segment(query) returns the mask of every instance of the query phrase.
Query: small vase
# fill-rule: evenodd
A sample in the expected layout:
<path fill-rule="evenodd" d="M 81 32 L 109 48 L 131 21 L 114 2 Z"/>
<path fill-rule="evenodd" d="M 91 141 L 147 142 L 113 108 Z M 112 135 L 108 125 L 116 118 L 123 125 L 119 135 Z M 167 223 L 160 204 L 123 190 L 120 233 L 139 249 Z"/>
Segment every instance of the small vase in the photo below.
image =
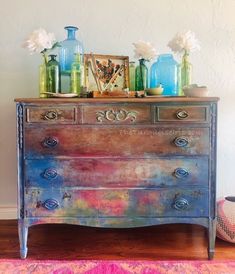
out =
<path fill-rule="evenodd" d="M 46 57 L 44 57 L 44 61 L 39 67 L 39 97 L 42 98 L 47 98 L 47 94 L 44 93 L 47 92 L 47 70 L 46 63 L 47 65 Z"/>
<path fill-rule="evenodd" d="M 82 78 L 81 59 L 81 55 L 79 54 L 75 54 L 75 61 L 72 63 L 71 68 L 71 77 L 70 90 L 72 93 L 76 93 L 80 96 L 82 82 Z"/>
<path fill-rule="evenodd" d="M 56 59 L 56 55 L 52 55 L 54 54 L 48 56 L 52 57 L 50 58 L 52 59 L 47 62 L 47 90 L 48 92 L 57 93 L 61 92 L 61 86 L 60 73 L 60 69 L 59 64 Z"/>
<path fill-rule="evenodd" d="M 140 91 L 145 90 L 148 86 L 148 69 L 146 65 L 145 64 L 146 59 L 141 59 L 139 60 L 139 64 L 136 68 L 135 73 L 135 89 L 136 91 Z"/>
<path fill-rule="evenodd" d="M 135 71 L 136 67 L 135 66 L 135 62 L 130 62 L 129 69 L 129 77 L 130 87 L 130 91 L 135 91 Z"/>
<path fill-rule="evenodd" d="M 192 82 L 192 65 L 189 61 L 189 54 L 186 52 L 185 52 L 182 58 L 182 60 L 180 68 L 181 77 L 179 95 L 184 95 L 183 92 L 183 87 L 186 86 L 190 85 Z"/>

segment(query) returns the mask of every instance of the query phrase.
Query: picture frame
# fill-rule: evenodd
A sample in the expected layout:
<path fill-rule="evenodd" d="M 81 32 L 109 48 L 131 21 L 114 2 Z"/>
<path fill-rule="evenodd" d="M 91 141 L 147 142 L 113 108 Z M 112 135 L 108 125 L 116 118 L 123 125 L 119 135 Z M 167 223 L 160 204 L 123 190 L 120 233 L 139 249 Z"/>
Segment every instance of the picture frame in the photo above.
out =
<path fill-rule="evenodd" d="M 118 96 L 126 95 L 129 90 L 129 57 L 127 56 L 108 55 L 96 54 L 91 53 L 89 54 L 84 54 L 85 79 L 85 85 L 88 91 L 93 93 L 94 95 L 101 96 L 101 95 L 106 96 L 114 96 L 119 95 Z"/>

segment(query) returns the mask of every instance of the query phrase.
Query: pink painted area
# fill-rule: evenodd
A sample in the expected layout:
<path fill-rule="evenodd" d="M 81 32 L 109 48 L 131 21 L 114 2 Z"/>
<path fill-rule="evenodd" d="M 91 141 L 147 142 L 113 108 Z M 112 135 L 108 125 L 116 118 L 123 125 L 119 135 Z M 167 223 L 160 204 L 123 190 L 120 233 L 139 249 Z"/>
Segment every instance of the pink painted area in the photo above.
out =
<path fill-rule="evenodd" d="M 0 260 L 0 273 L 14 274 L 17 273 L 45 274 L 49 273 L 54 274 L 73 274 L 77 273 L 84 274 L 133 274 L 166 274 L 164 273 L 177 274 L 181 273 L 188 274 L 197 273 L 199 274 L 208 273 L 219 274 L 224 273 L 235 274 L 235 261 L 160 261 L 133 261 L 128 260 L 116 261 L 92 260 L 78 260 L 70 261 L 48 260 L 43 261 L 41 260 L 33 260 L 27 259 L 25 260 Z"/>

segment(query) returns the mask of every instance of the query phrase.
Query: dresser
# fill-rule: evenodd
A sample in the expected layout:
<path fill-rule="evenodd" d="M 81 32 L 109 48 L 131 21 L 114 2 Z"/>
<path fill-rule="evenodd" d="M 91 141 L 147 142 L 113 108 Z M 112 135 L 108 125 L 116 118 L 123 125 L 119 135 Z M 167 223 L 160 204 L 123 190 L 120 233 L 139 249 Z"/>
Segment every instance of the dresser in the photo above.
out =
<path fill-rule="evenodd" d="M 92 98 L 70 99 L 16 99 L 17 105 L 18 182 L 18 226 L 21 258 L 26 258 L 28 227 L 45 223 L 62 223 L 96 227 L 129 228 L 174 223 L 184 223 L 201 225 L 208 229 L 208 256 L 211 260 L 214 254 L 215 236 L 216 150 L 216 126 L 218 98 L 155 97 L 147 98 L 96 99 Z"/>

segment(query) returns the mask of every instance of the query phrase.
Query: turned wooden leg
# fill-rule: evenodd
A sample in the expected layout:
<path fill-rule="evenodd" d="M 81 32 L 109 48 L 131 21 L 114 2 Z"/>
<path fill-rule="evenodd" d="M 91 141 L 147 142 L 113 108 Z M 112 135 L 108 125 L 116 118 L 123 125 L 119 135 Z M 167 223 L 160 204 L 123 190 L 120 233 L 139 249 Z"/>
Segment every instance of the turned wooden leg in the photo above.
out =
<path fill-rule="evenodd" d="M 215 246 L 216 230 L 216 219 L 211 219 L 213 220 L 209 220 L 208 235 L 208 259 L 211 260 L 213 259 L 215 250 Z"/>
<path fill-rule="evenodd" d="M 24 220 L 18 220 L 18 230 L 20 245 L 20 255 L 21 259 L 25 259 L 27 256 L 27 252 L 28 250 L 27 245 L 28 231 L 28 227 L 29 226 L 25 225 Z"/>

